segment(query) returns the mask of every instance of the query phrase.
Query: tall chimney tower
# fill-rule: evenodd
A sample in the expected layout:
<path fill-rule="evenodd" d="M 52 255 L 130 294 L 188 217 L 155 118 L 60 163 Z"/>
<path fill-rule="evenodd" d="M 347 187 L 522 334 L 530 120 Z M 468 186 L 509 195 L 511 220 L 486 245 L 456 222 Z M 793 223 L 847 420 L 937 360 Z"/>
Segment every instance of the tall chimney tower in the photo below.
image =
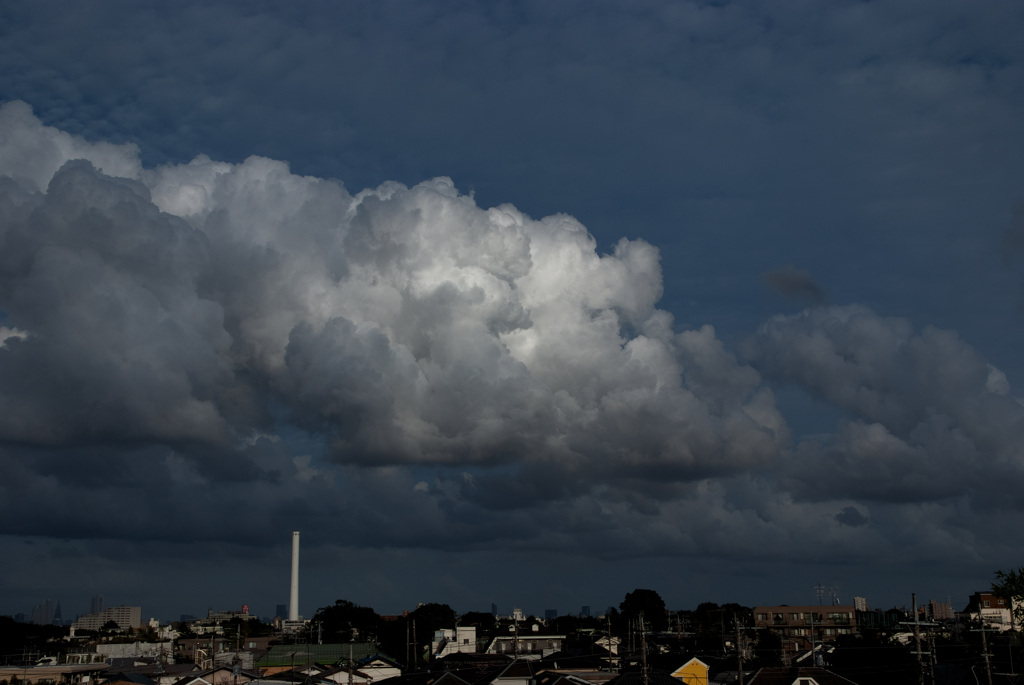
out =
<path fill-rule="evenodd" d="M 299 621 L 299 616 L 298 600 L 299 594 L 299 543 L 300 535 L 299 531 L 293 531 L 292 536 L 291 584 L 290 588 L 289 621 Z"/>

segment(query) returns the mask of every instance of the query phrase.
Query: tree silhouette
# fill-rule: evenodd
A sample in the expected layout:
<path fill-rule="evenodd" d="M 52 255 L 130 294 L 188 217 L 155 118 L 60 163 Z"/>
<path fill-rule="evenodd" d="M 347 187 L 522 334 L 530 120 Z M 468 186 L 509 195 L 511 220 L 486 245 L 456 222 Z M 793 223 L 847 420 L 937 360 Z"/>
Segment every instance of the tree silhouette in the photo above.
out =
<path fill-rule="evenodd" d="M 627 594 L 619 606 L 620 610 L 624 616 L 631 620 L 637 620 L 642 613 L 644 619 L 653 631 L 662 631 L 666 629 L 668 620 L 664 601 L 656 591 L 648 589 L 639 588 Z"/>
<path fill-rule="evenodd" d="M 1018 631 L 1024 624 L 1024 566 L 1018 569 L 1007 571 L 997 570 L 995 574 L 998 582 L 992 583 L 992 594 L 1010 600 L 1010 604 L 1013 609 L 1013 615 Z"/>
<path fill-rule="evenodd" d="M 346 642 L 358 641 L 363 642 L 369 642 L 376 641 L 381 619 L 372 608 L 355 605 L 351 601 L 338 599 L 333 606 L 322 607 L 316 611 L 311 622 L 312 630 L 317 630 L 317 623 L 321 623 L 324 638 L 331 641 Z"/>

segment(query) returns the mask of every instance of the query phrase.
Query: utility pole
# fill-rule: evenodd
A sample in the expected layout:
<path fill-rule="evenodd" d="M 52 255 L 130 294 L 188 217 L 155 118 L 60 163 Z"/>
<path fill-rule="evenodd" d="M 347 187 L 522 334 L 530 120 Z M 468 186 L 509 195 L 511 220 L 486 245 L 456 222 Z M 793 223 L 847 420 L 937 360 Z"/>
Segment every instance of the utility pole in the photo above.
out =
<path fill-rule="evenodd" d="M 815 649 L 815 630 L 814 626 L 815 612 L 812 610 L 810 613 L 811 649 L 812 665 L 817 667 L 817 659 Z M 820 602 L 820 595 L 819 600 Z"/>
<path fill-rule="evenodd" d="M 724 658 L 727 654 L 726 643 L 726 635 L 724 623 L 724 610 L 719 608 L 718 612 L 720 617 L 720 624 L 722 643 L 722 654 Z"/>
<path fill-rule="evenodd" d="M 736 618 L 736 641 L 738 660 L 738 669 L 739 685 L 744 685 L 743 660 L 743 651 L 741 643 L 741 637 L 740 622 L 738 618 Z"/>
<path fill-rule="evenodd" d="M 644 621 L 643 613 L 641 612 L 639 616 L 640 629 L 641 633 L 642 665 L 643 685 L 650 685 L 648 668 L 647 663 L 646 632 L 646 627 Z"/>
<path fill-rule="evenodd" d="M 918 679 L 919 685 L 924 685 L 924 670 L 922 660 L 921 640 L 919 627 L 919 617 L 917 609 L 916 593 L 912 593 L 912 608 L 914 615 L 914 634 L 916 646 L 916 650 L 918 665 Z"/>
<path fill-rule="evenodd" d="M 1016 677 L 1017 675 L 1014 668 L 1013 661 L 1013 647 L 1012 642 L 1008 644 L 1008 648 L 1010 671 L 1010 677 Z M 1012 611 L 1011 614 L 1011 631 L 1016 629 L 1012 628 L 1013 624 Z"/>
<path fill-rule="evenodd" d="M 928 635 L 930 656 L 929 663 L 929 677 L 930 681 L 933 685 L 936 681 L 935 673 L 935 669 L 937 662 L 937 653 L 936 651 L 935 636 L 930 630 Z"/>
<path fill-rule="evenodd" d="M 914 614 L 912 621 L 900 621 L 899 625 L 913 630 L 915 640 L 918 665 L 918 684 L 923 685 L 925 681 L 925 670 L 924 657 L 928 656 L 929 660 L 928 670 L 931 684 L 935 682 L 934 667 L 936 660 L 932 631 L 939 625 L 933 621 L 921 622 L 919 616 L 916 598 L 916 593 L 912 593 L 912 610 Z M 922 651 L 922 641 L 921 630 L 923 626 L 928 632 L 926 638 L 929 642 L 930 648 L 928 652 Z"/>
<path fill-rule="evenodd" d="M 983 616 L 982 619 L 982 625 L 981 629 L 983 648 L 983 655 L 985 663 L 987 679 L 988 685 L 992 685 L 992 676 L 990 656 L 988 652 L 986 634 L 986 630 Z"/>
<path fill-rule="evenodd" d="M 607 639 L 608 655 L 609 671 L 612 671 L 614 666 L 614 662 L 612 650 L 612 636 L 610 612 L 606 614 L 607 628 Z"/>

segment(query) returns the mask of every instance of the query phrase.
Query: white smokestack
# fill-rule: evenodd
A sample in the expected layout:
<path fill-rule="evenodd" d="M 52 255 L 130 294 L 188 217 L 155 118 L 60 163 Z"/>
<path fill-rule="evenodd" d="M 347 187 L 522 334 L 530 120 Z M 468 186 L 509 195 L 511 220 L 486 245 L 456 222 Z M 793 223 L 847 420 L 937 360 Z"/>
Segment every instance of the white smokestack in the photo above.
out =
<path fill-rule="evenodd" d="M 299 584 L 299 538 L 300 534 L 297 530 L 292 533 L 292 555 L 291 578 L 290 596 L 289 613 L 288 620 L 295 621 L 299 620 L 298 602 Z"/>

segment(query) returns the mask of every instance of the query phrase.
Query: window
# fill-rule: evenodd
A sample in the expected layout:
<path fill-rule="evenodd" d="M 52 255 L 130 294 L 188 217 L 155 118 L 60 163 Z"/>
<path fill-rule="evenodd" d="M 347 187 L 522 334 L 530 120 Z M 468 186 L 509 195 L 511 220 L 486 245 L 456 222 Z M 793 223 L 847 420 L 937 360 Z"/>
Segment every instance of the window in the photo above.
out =
<path fill-rule="evenodd" d="M 984 607 L 990 607 L 990 600 L 985 599 L 983 602 Z"/>

